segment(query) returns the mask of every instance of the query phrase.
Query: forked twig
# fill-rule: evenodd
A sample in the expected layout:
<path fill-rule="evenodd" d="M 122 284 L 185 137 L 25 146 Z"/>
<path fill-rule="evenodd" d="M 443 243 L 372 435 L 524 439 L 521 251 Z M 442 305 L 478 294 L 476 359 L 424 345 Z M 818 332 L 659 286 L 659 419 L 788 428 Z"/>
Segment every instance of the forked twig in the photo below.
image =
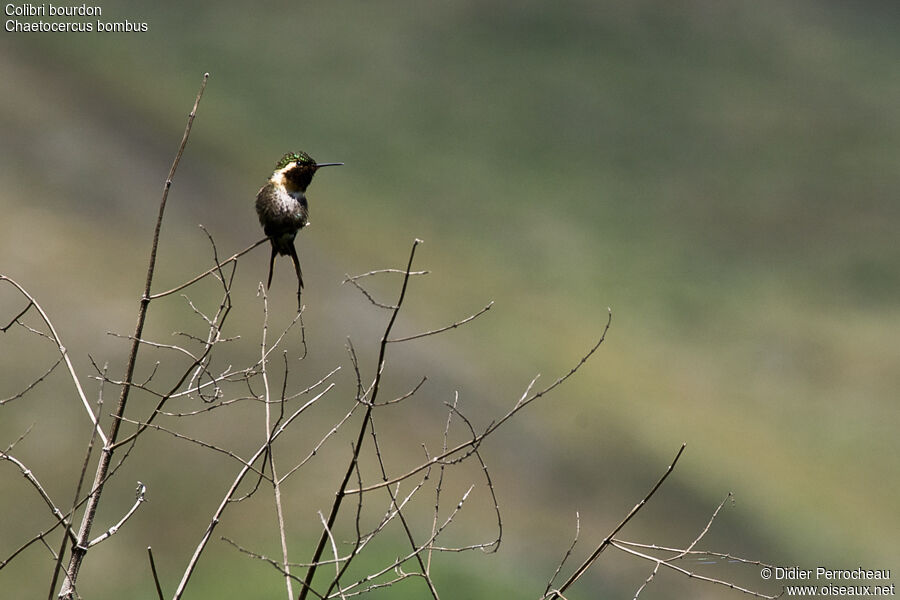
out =
<path fill-rule="evenodd" d="M 698 574 L 673 564 L 668 560 L 661 559 L 638 551 L 612 540 L 609 544 L 620 550 L 637 557 L 647 560 L 656 564 L 654 571 L 661 565 L 667 567 L 691 578 L 700 580 L 720 585 L 752 596 L 769 600 L 775 600 L 781 596 L 781 594 L 773 596 L 768 595 L 757 592 L 730 582 L 705 576 Z"/>
<path fill-rule="evenodd" d="M 638 598 L 642 591 L 653 581 L 661 566 L 665 566 L 689 577 L 721 585 L 756 597 L 774 600 L 782 595 L 770 596 L 760 593 L 724 580 L 703 576 L 673 564 L 689 555 L 696 554 L 703 556 L 729 556 L 718 553 L 693 549 L 709 531 L 713 523 L 729 499 L 733 499 L 733 495 L 730 491 L 713 512 L 707 523 L 694 540 L 684 549 L 662 547 L 653 545 L 635 543 L 615 538 L 611 540 L 610 545 L 630 555 L 656 563 L 650 574 L 635 593 L 634 599 Z M 636 550 L 636 548 L 651 549 L 672 553 L 672 556 L 661 558 Z M 751 561 L 734 557 L 735 562 L 750 564 L 762 565 L 761 561 Z"/>

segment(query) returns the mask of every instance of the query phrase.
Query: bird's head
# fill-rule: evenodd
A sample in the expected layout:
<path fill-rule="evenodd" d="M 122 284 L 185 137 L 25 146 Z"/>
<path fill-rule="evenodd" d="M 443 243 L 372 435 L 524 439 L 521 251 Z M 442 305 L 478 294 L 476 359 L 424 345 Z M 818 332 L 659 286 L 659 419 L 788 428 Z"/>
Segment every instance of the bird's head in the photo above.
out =
<path fill-rule="evenodd" d="M 305 191 L 310 183 L 315 172 L 321 167 L 342 165 L 344 163 L 318 163 L 304 151 L 286 153 L 277 164 L 272 180 L 280 180 L 289 189 L 294 190 Z"/>

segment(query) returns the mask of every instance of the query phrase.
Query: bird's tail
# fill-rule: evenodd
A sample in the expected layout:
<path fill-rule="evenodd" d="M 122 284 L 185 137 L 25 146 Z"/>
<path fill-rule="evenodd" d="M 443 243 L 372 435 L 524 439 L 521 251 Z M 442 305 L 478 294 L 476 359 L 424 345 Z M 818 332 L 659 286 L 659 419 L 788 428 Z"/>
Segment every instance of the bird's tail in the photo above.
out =
<path fill-rule="evenodd" d="M 273 274 L 273 270 L 275 259 L 276 259 L 277 251 L 274 241 L 272 244 L 272 248 L 270 260 L 268 276 L 267 285 L 267 289 L 270 289 Z"/>
<path fill-rule="evenodd" d="M 298 281 L 298 295 L 300 290 L 302 290 L 303 286 L 302 272 L 298 256 L 295 248 L 292 243 L 289 249 L 289 254 L 292 260 L 295 267 L 295 270 Z"/>
<path fill-rule="evenodd" d="M 294 264 L 298 283 L 297 295 L 298 303 L 298 312 L 302 311 L 302 303 L 301 296 L 303 285 L 302 273 L 300 263 L 294 245 L 290 244 L 290 255 Z"/>

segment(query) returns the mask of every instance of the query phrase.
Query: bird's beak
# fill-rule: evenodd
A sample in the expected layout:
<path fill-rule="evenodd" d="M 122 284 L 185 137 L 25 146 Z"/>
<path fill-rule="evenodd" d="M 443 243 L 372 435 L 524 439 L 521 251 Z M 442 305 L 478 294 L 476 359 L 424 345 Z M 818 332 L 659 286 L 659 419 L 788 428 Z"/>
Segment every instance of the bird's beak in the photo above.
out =
<path fill-rule="evenodd" d="M 330 166 L 340 166 L 345 164 L 341 162 L 334 162 L 332 163 L 317 163 L 316 166 L 318 168 Z"/>

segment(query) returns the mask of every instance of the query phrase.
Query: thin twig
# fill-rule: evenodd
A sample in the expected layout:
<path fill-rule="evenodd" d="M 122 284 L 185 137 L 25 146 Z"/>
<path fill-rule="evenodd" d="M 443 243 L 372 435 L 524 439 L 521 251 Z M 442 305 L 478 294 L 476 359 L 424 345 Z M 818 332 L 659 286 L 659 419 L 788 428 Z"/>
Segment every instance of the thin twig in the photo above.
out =
<path fill-rule="evenodd" d="M 68 536 L 73 543 L 77 540 L 76 534 L 69 525 L 65 516 L 52 500 L 42 485 L 29 468 L 24 465 L 21 461 L 5 452 L 0 452 L 0 460 L 5 460 L 15 465 L 26 479 L 38 493 L 41 498 L 50 509 L 51 512 L 58 522 L 63 525 Z"/>
<path fill-rule="evenodd" d="M 652 582 L 656 575 L 659 569 L 661 563 L 658 562 L 654 567 L 649 576 L 645 580 L 641 586 L 636 590 L 633 600 L 637 600 L 642 591 Z"/>
<path fill-rule="evenodd" d="M 613 540 L 609 544 L 620 550 L 632 555 L 655 563 L 667 567 L 691 578 L 697 579 L 724 586 L 730 589 L 736 590 L 752 596 L 769 600 L 775 600 L 782 595 L 772 596 L 763 594 L 735 584 L 730 582 L 700 575 L 661 559 L 637 551 Z"/>
<path fill-rule="evenodd" d="M 156 588 L 159 600 L 164 600 L 164 595 L 162 591 L 152 551 L 152 549 L 149 545 L 147 548 L 152 574 Z"/>
<path fill-rule="evenodd" d="M 620 538 L 616 538 L 617 543 L 631 547 L 670 552 L 675 554 L 684 553 L 688 556 L 696 555 L 698 560 L 704 557 L 711 557 L 734 563 L 739 563 L 758 566 L 764 566 L 774 569 L 775 565 L 756 560 L 739 557 L 728 553 L 724 553 L 705 550 L 692 550 L 685 553 L 684 549 L 628 541 Z M 671 558 L 667 560 L 675 560 Z"/>
<path fill-rule="evenodd" d="M 481 550 L 494 552 L 498 551 L 502 540 L 503 530 L 502 518 L 499 505 L 490 472 L 477 446 L 473 448 L 473 453 L 481 466 L 492 501 L 497 523 L 497 538 L 491 542 L 477 545 Z M 455 394 L 455 398 L 452 405 L 448 405 L 451 412 L 456 414 L 468 429 L 470 433 L 473 437 L 477 436 L 475 429 L 470 421 L 458 408 L 458 394 Z"/>
<path fill-rule="evenodd" d="M 0 406 L 7 403 L 25 396 L 28 392 L 34 388 L 50 375 L 63 360 L 63 356 L 60 356 L 51 366 L 47 371 L 29 384 L 26 388 L 14 395 L 6 398 L 0 399 Z"/>
<path fill-rule="evenodd" d="M 15 316 L 12 319 L 7 325 L 0 328 L 0 332 L 6 333 L 21 317 L 25 315 L 25 314 L 34 304 L 33 300 L 29 298 L 29 303 Z"/>
<path fill-rule="evenodd" d="M 388 305 L 377 301 L 357 280 L 377 274 L 390 273 L 395 273 L 404 274 L 407 272 L 400 269 L 392 269 L 380 269 L 354 276 L 346 275 L 341 284 L 351 283 L 374 305 L 378 307 L 390 310 L 398 308 L 393 305 Z M 429 274 L 429 271 L 414 271 L 409 273 L 410 276 L 423 275 Z"/>
<path fill-rule="evenodd" d="M 493 305 L 493 301 L 492 301 L 479 311 L 466 318 L 444 327 L 405 337 L 399 338 L 389 339 L 388 342 L 391 343 L 403 342 L 438 334 L 456 328 L 469 322 L 488 311 Z"/>
<path fill-rule="evenodd" d="M 111 527 L 105 532 L 93 540 L 88 544 L 88 548 L 92 547 L 104 541 L 116 533 L 121 527 L 137 510 L 141 504 L 145 501 L 146 485 L 138 481 L 137 486 L 135 503 L 127 513 L 123 517 L 120 521 Z"/>
<path fill-rule="evenodd" d="M 272 433 L 277 424 L 272 422 L 271 405 L 271 398 L 268 377 L 267 361 L 268 303 L 265 291 L 260 284 L 260 291 L 262 295 L 263 313 L 263 323 L 260 355 L 261 373 L 264 388 L 265 424 L 265 438 L 268 442 L 268 461 L 272 477 L 273 493 L 282 554 L 282 563 L 285 574 L 285 582 L 288 600 L 292 600 L 294 596 L 290 572 L 288 548 L 281 494 L 281 488 L 277 473 L 272 440 Z M 284 401 L 284 393 L 287 383 L 287 360 L 285 356 L 285 371 L 280 408 L 282 413 L 279 420 L 283 417 Z"/>
<path fill-rule="evenodd" d="M 207 442 L 200 439 L 191 437 L 168 428 L 155 424 L 151 424 L 123 417 L 122 421 L 166 433 L 176 438 L 195 444 L 199 446 L 222 454 L 236 461 L 242 465 L 249 468 L 263 478 L 268 479 L 261 470 L 254 467 L 232 451 Z"/>
<path fill-rule="evenodd" d="M 346 275 L 345 279 L 342 283 L 353 281 L 370 276 L 378 274 L 389 273 L 401 274 L 405 276 L 415 276 L 426 275 L 431 272 L 426 270 L 418 271 L 407 271 L 402 269 L 390 268 L 378 269 L 361 274 L 353 276 Z"/>
<path fill-rule="evenodd" d="M 222 262 L 217 264 L 199 275 L 171 289 L 165 291 L 150 295 L 148 299 L 153 300 L 173 294 L 193 284 L 207 276 L 218 271 L 224 266 L 235 261 L 240 257 L 254 249 L 260 245 L 268 241 L 268 238 L 263 238 L 241 251 L 236 253 L 229 258 Z"/>
<path fill-rule="evenodd" d="M 427 377 L 423 376 L 421 380 L 409 391 L 401 395 L 390 400 L 385 401 L 376 405 L 380 406 L 384 406 L 399 403 L 413 396 L 422 386 L 427 381 Z"/>
<path fill-rule="evenodd" d="M 666 560 L 676 560 L 682 558 L 692 551 L 698 542 L 707 534 L 716 518 L 728 500 L 734 498 L 731 491 L 727 495 L 714 511 L 704 528 L 688 547 L 678 554 Z"/>
<path fill-rule="evenodd" d="M 561 571 L 565 564 L 572 554 L 577 544 L 580 533 L 580 515 L 576 510 L 576 523 L 575 534 L 572 542 L 550 579 L 545 589 L 544 596 L 545 598 L 550 592 L 554 582 Z"/>
<path fill-rule="evenodd" d="M 283 483 L 286 480 L 301 468 L 316 455 L 321 448 L 340 428 L 354 413 L 360 405 L 356 402 L 350 409 L 317 443 L 304 458 L 288 471 L 279 479 L 279 483 Z"/>
<path fill-rule="evenodd" d="M 340 591 L 339 580 L 342 572 L 338 550 L 335 540 L 322 512 L 318 510 L 318 515 L 323 526 L 328 536 L 332 549 L 334 557 L 334 561 L 336 572 L 334 580 Z M 328 593 L 326 593 L 325 597 L 328 597 Z"/>
<path fill-rule="evenodd" d="M 556 590 L 546 597 L 549 600 L 556 598 L 560 598 L 562 594 L 584 574 L 594 563 L 602 552 L 609 546 L 615 536 L 646 504 L 672 472 L 687 444 L 682 445 L 675 457 L 665 472 L 646 496 L 637 504 L 632 509 L 628 514 L 612 531 L 601 543 L 575 572 Z"/>
<path fill-rule="evenodd" d="M 50 338 L 57 346 L 58 351 L 66 364 L 69 373 L 81 401 L 93 425 L 98 428 L 98 434 L 103 442 L 107 444 L 107 437 L 99 426 L 97 419 L 93 412 L 84 392 L 79 379 L 72 364 L 67 351 L 53 325 L 49 317 L 43 309 L 29 293 L 20 285 L 15 281 L 4 275 L 0 275 L 0 281 L 7 281 L 19 291 L 25 298 L 29 300 L 29 306 L 33 306 L 38 312 L 42 320 L 50 331 Z"/>
<path fill-rule="evenodd" d="M 341 283 L 351 283 L 374 305 L 380 308 L 391 310 L 395 310 L 397 306 L 385 304 L 378 301 L 354 278 L 348 278 Z"/>

